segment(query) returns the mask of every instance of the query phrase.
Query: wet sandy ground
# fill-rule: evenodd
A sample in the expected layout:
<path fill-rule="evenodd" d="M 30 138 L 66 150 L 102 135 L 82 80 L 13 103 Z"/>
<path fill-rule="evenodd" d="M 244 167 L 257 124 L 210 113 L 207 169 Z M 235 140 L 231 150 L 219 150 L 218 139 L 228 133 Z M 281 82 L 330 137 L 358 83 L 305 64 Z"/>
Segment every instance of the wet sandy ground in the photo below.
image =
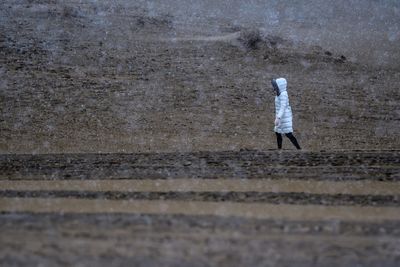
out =
<path fill-rule="evenodd" d="M 1 155 L 0 160 L 0 222 L 1 242 L 0 263 L 6 265 L 85 266 L 89 265 L 110 266 L 336 266 L 398 266 L 400 260 L 398 248 L 400 244 L 399 151 L 346 151 L 324 152 L 256 151 L 144 154 L 101 154 Z M 350 177 L 346 166 L 358 171 Z M 98 170 L 107 170 L 107 175 L 98 176 Z M 384 173 L 389 169 L 390 174 L 376 177 L 375 173 Z M 270 172 L 271 168 L 279 167 L 279 172 Z M 199 175 L 191 176 L 196 169 Z M 161 179 L 159 175 L 169 173 Z"/>
<path fill-rule="evenodd" d="M 338 182 L 328 181 L 303 181 L 287 179 L 272 180 L 268 179 L 258 180 L 243 179 L 239 180 L 235 179 L 179 179 L 167 180 L 163 179 L 155 180 L 117 180 L 41 180 L 37 181 L 33 180 L 0 180 L 0 187 L 2 190 L 19 191 L 50 191 L 54 192 L 61 191 L 96 192 L 168 192 L 172 191 L 177 192 L 250 192 L 298 193 L 319 194 L 342 194 L 365 195 L 393 195 L 400 194 L 400 184 L 396 182 L 368 181 L 342 181 Z"/>
<path fill-rule="evenodd" d="M 70 265 L 81 266 L 93 265 L 108 266 L 233 266 L 364 266 L 398 266 L 399 227 L 398 223 L 376 224 L 360 223 L 348 223 L 339 221 L 319 222 L 260 220 L 237 218 L 226 219 L 212 216 L 170 216 L 107 214 L 83 215 L 17 214 L 15 215 L 2 215 L 1 231 L 5 233 L 1 238 L 3 245 L 1 262 L 5 264 L 30 265 L 36 264 L 66 266 Z"/>
<path fill-rule="evenodd" d="M 180 201 L 164 200 L 138 200 L 134 198 L 127 200 L 106 200 L 99 198 L 88 200 L 67 199 L 62 197 L 52 199 L 45 196 L 35 196 L 38 198 L 33 198 L 22 196 L 6 196 L 6 198 L 11 197 L 11 199 L 3 200 L 0 206 L 1 210 L 5 212 L 24 212 L 47 213 L 51 212 L 64 214 L 65 213 L 112 213 L 161 214 L 206 215 L 210 215 L 226 217 L 238 217 L 262 219 L 291 220 L 304 220 L 308 221 L 323 220 L 364 221 L 362 222 L 377 221 L 395 221 L 400 220 L 399 208 L 399 203 L 395 203 L 395 207 L 342 207 L 343 203 L 335 204 L 340 207 L 331 207 L 327 204 L 323 205 L 313 205 L 312 202 L 287 205 L 283 201 L 279 201 L 274 205 L 267 203 L 232 203 L 233 201 L 220 200 L 216 199 L 212 202 L 208 202 L 200 201 L 195 198 L 188 198 Z M 224 203 L 214 203 L 219 201 Z"/>

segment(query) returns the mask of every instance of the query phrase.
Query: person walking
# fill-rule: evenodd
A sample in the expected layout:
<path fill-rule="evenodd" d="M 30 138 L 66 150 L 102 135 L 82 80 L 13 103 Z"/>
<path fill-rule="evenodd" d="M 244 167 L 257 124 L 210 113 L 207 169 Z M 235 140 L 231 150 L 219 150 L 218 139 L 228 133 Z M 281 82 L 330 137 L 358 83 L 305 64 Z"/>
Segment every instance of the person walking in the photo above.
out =
<path fill-rule="evenodd" d="M 275 94 L 276 94 L 275 99 L 275 108 L 276 114 L 274 131 L 277 137 L 277 141 L 278 149 L 282 149 L 282 134 L 285 134 L 296 148 L 300 150 L 301 148 L 297 140 L 293 134 L 292 117 L 292 111 L 290 106 L 289 101 L 287 90 L 287 83 L 286 79 L 282 78 L 272 79 L 271 81 Z"/>

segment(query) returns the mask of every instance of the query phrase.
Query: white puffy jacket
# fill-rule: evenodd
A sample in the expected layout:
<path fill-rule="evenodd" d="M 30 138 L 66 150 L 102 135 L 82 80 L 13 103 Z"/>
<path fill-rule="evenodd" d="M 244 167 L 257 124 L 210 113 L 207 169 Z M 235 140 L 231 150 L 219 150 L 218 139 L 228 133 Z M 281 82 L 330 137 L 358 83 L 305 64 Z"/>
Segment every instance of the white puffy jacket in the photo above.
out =
<path fill-rule="evenodd" d="M 292 119 L 292 111 L 289 102 L 289 100 L 286 88 L 287 88 L 287 83 L 286 79 L 283 78 L 275 79 L 278 86 L 280 93 L 280 95 L 275 97 L 275 102 L 276 118 L 280 118 L 280 122 L 278 126 L 275 126 L 274 131 L 278 133 L 289 133 L 293 132 Z"/>

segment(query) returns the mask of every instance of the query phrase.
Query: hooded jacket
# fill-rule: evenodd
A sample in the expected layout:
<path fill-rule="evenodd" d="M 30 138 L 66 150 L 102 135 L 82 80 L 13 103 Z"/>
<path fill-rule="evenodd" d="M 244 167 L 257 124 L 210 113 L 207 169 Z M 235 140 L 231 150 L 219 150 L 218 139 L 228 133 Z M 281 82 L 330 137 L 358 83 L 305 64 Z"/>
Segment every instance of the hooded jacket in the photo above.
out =
<path fill-rule="evenodd" d="M 279 89 L 279 93 L 275 97 L 275 104 L 276 118 L 280 118 L 280 122 L 278 126 L 275 126 L 274 131 L 278 133 L 289 133 L 293 132 L 292 121 L 292 111 L 290 106 L 289 101 L 287 90 L 287 83 L 286 79 L 282 78 L 279 78 L 275 80 L 275 82 Z"/>

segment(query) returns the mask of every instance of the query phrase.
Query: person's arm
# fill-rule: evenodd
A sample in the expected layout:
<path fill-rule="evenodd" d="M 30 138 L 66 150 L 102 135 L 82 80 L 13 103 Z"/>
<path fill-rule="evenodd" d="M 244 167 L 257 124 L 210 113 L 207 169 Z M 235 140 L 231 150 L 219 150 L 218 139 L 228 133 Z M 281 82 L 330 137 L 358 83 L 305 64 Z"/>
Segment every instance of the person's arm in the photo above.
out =
<path fill-rule="evenodd" d="M 280 103 L 280 108 L 277 115 L 276 114 L 276 119 L 281 119 L 286 108 L 288 104 L 288 97 L 287 92 L 282 92 L 284 93 L 281 93 L 279 97 L 278 96 Z"/>

